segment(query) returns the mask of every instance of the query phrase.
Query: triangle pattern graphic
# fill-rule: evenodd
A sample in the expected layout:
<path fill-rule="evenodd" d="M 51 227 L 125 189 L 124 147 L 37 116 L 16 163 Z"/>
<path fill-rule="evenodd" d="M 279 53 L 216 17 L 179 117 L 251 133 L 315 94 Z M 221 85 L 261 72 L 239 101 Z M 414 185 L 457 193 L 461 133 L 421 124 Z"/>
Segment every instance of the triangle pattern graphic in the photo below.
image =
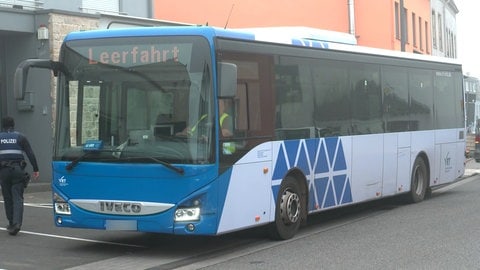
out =
<path fill-rule="evenodd" d="M 300 150 L 298 159 L 297 163 L 297 167 L 299 167 L 305 175 L 309 175 L 310 173 L 310 169 L 308 165 L 307 154 L 304 146 L 303 148 L 301 143 L 300 145 Z"/>
<path fill-rule="evenodd" d="M 334 186 L 336 198 L 336 204 L 340 204 L 341 199 L 343 194 L 343 190 L 345 185 L 346 175 L 341 175 L 337 176 L 334 176 L 333 179 Z"/>
<path fill-rule="evenodd" d="M 327 207 L 335 206 L 336 204 L 335 198 L 334 195 L 333 183 L 330 181 L 329 181 L 327 186 L 326 195 L 325 199 L 324 208 L 329 208 Z"/>
<path fill-rule="evenodd" d="M 326 177 L 322 178 L 315 179 L 315 187 L 316 187 L 315 191 L 317 194 L 318 202 L 317 202 L 320 207 L 322 206 L 322 203 L 325 197 L 326 192 L 328 183 L 328 178 Z"/>
<path fill-rule="evenodd" d="M 337 143 L 338 139 L 336 138 L 326 138 L 325 141 L 326 146 L 328 153 L 328 157 L 331 165 L 332 164 L 334 163 L 334 159 L 337 146 Z"/>
<path fill-rule="evenodd" d="M 325 149 L 325 145 L 322 140 L 320 144 L 320 150 L 318 156 L 317 164 L 315 168 L 315 172 L 316 174 L 320 173 L 324 173 L 329 171 L 329 168 L 327 158 L 327 153 Z"/>
<path fill-rule="evenodd" d="M 341 204 L 351 203 L 353 201 L 352 198 L 351 187 L 350 182 L 347 177 L 345 189 L 343 194 Z"/>
<path fill-rule="evenodd" d="M 307 149 L 308 157 L 310 161 L 310 165 L 313 167 L 314 166 L 315 158 L 317 147 L 317 142 L 320 140 L 316 139 L 309 139 L 305 141 Z"/>
<path fill-rule="evenodd" d="M 291 141 L 286 141 L 284 142 L 286 151 L 287 152 L 287 156 L 289 163 L 290 168 L 294 166 L 298 148 L 300 143 L 300 141 L 298 140 L 293 140 Z"/>
<path fill-rule="evenodd" d="M 279 152 L 275 166 L 274 171 L 272 176 L 274 180 L 281 179 L 283 178 L 288 169 L 287 166 L 286 159 L 284 153 L 284 149 L 283 144 L 281 144 L 279 150 Z"/>
<path fill-rule="evenodd" d="M 310 212 L 325 208 L 351 203 L 352 201 L 352 195 L 350 179 L 347 174 L 348 170 L 342 142 L 339 138 L 330 137 L 317 139 L 293 140 L 285 141 L 279 144 L 278 154 L 276 158 L 274 170 L 272 174 L 272 180 L 278 181 L 272 187 L 273 200 L 276 201 L 280 187 L 278 180 L 282 180 L 290 169 L 297 166 L 303 173 L 309 182 L 308 209 Z"/>
<path fill-rule="evenodd" d="M 343 149 L 343 145 L 341 141 L 339 140 L 338 144 L 338 148 L 335 162 L 334 169 L 335 171 L 344 170 L 346 169 L 346 163 Z"/>

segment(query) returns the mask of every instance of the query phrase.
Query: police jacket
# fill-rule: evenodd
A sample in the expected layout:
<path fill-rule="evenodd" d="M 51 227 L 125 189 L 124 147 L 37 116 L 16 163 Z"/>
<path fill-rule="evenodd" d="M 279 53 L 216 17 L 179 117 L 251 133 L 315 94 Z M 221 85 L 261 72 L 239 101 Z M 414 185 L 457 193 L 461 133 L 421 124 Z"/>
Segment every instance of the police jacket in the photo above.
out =
<path fill-rule="evenodd" d="M 18 132 L 11 130 L 0 133 L 0 162 L 9 161 L 20 161 L 24 160 L 24 154 L 26 154 L 33 168 L 33 171 L 37 172 L 39 170 L 36 158 L 30 145 L 26 137 L 22 134 Z"/>

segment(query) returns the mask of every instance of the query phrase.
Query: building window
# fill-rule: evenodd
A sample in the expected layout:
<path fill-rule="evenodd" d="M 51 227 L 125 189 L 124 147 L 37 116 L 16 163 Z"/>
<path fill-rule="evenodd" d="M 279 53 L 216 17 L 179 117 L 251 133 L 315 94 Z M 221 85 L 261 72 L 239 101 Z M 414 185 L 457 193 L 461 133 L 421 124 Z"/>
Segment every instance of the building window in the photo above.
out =
<path fill-rule="evenodd" d="M 110 13 L 119 14 L 120 12 L 120 7 L 119 0 L 82 0 L 82 5 L 81 10 L 86 13 L 94 13 L 92 14 L 101 13 Z"/>
<path fill-rule="evenodd" d="M 443 30 L 442 15 L 440 14 L 438 14 L 438 22 L 437 20 L 438 26 L 438 47 L 440 51 L 442 51 L 444 50 L 443 45 Z"/>
<path fill-rule="evenodd" d="M 448 40 L 447 38 L 448 44 L 448 52 L 447 56 L 451 58 L 455 58 L 455 56 L 453 52 L 454 43 L 453 32 L 451 29 L 448 29 Z"/>
<path fill-rule="evenodd" d="M 400 31 L 400 10 L 399 3 L 395 2 L 395 35 L 396 39 L 400 39 L 401 34 Z"/>
<path fill-rule="evenodd" d="M 427 54 L 431 53 L 430 52 L 429 43 L 428 26 L 429 28 L 428 23 L 429 22 L 425 22 L 425 49 Z"/>
<path fill-rule="evenodd" d="M 407 14 L 408 16 L 408 11 L 405 7 L 403 10 L 404 14 L 405 22 L 404 28 L 405 26 L 405 43 L 409 43 L 409 39 L 408 36 L 409 38 L 408 28 L 409 30 L 408 25 L 408 19 L 406 18 L 408 18 Z"/>
<path fill-rule="evenodd" d="M 450 29 L 447 28 L 446 31 L 446 44 L 445 49 L 447 58 L 448 57 L 452 57 L 451 48 L 452 50 L 452 34 L 450 30 Z"/>
<path fill-rule="evenodd" d="M 454 33 L 455 32 L 450 29 L 447 29 L 447 45 L 446 49 L 447 53 L 446 55 L 447 57 L 456 58 L 457 56 L 456 49 L 457 51 L 456 41 L 456 37 Z"/>
<path fill-rule="evenodd" d="M 454 54 L 453 58 L 457 58 L 457 45 L 456 47 L 457 43 L 457 39 L 455 34 L 453 38 L 454 40 L 453 39 L 454 43 L 454 48 L 453 52 Z"/>
<path fill-rule="evenodd" d="M 4 1 L 0 1 L 0 7 L 11 7 L 17 9 L 34 10 L 43 9 L 44 3 L 46 1 L 34 0 L 2 0 Z"/>
<path fill-rule="evenodd" d="M 438 48 L 437 47 L 437 38 L 436 31 L 437 33 L 436 21 L 436 15 L 435 11 L 432 11 L 432 17 L 431 15 L 432 25 L 432 44 L 434 49 Z M 427 32 L 426 33 L 427 35 Z"/>
<path fill-rule="evenodd" d="M 417 43 L 416 30 L 416 14 L 412 12 L 412 38 L 413 46 L 416 47 L 417 47 Z"/>
<path fill-rule="evenodd" d="M 421 51 L 423 51 L 423 42 L 422 25 L 423 25 L 422 22 L 422 18 L 420 17 L 418 18 L 418 22 L 419 38 L 419 46 Z"/>

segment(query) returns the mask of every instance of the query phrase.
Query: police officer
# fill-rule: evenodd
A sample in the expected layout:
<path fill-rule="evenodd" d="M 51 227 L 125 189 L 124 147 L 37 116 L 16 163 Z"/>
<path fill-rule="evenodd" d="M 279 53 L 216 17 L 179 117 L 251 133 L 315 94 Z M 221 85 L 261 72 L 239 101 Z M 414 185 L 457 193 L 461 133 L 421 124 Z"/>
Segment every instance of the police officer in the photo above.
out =
<path fill-rule="evenodd" d="M 0 181 L 4 202 L 4 206 L 7 218 L 9 222 L 7 230 L 10 235 L 15 235 L 20 231 L 23 217 L 24 198 L 23 197 L 24 189 L 28 183 L 29 177 L 25 171 L 26 163 L 24 157 L 25 153 L 33 168 L 33 177 L 35 181 L 39 176 L 39 171 L 37 161 L 30 145 L 26 137 L 21 133 L 14 131 L 15 122 L 12 117 L 7 116 L 2 119 L 2 131 L 0 134 Z"/>

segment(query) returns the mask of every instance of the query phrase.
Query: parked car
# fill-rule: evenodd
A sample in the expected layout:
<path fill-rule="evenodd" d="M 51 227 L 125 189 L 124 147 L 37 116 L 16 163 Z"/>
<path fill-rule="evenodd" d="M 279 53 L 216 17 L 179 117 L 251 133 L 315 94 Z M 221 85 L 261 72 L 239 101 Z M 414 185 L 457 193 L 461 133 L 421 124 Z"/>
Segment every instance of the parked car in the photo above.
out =
<path fill-rule="evenodd" d="M 480 135 L 477 133 L 475 136 L 475 145 L 474 154 L 474 158 L 476 162 L 480 162 Z"/>

